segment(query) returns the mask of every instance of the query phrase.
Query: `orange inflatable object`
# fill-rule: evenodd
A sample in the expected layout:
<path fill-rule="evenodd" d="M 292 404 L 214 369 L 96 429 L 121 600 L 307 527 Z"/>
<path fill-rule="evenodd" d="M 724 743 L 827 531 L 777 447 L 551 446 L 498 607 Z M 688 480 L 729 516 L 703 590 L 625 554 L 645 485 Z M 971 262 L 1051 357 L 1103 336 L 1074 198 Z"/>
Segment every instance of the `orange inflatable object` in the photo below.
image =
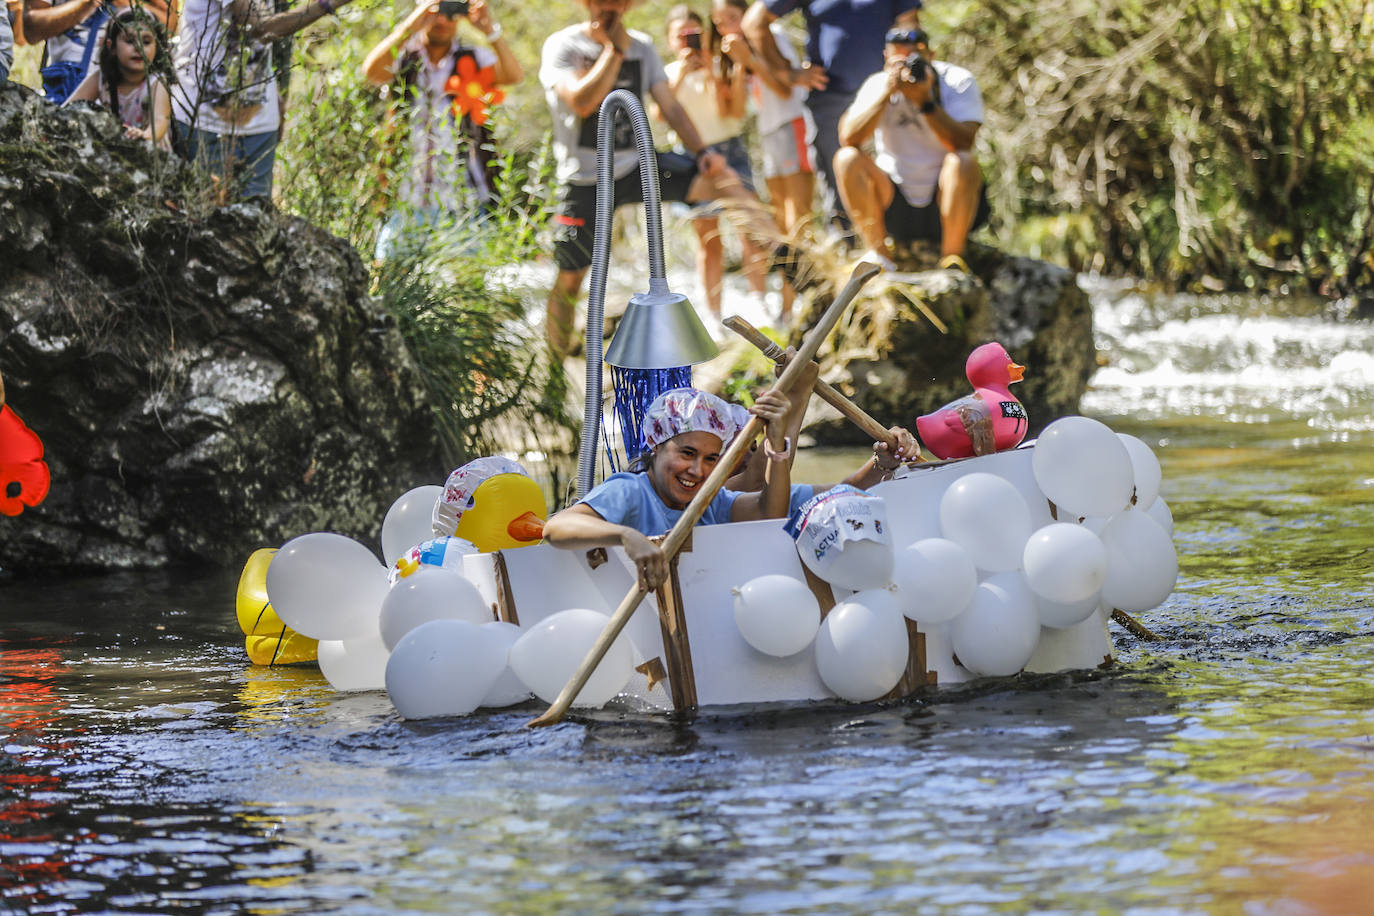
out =
<path fill-rule="evenodd" d="M 47 465 L 42 459 L 44 451 L 42 441 L 7 405 L 0 407 L 0 515 L 17 516 L 27 507 L 37 506 L 47 495 L 50 483 L 50 473 Z"/>

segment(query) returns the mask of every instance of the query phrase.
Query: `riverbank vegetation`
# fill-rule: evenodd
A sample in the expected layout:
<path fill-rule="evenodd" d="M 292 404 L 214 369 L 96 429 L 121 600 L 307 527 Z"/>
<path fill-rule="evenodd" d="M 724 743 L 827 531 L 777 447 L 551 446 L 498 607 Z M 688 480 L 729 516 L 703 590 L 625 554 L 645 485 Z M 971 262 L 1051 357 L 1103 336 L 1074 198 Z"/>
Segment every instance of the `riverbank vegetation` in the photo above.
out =
<path fill-rule="evenodd" d="M 922 14 L 940 57 L 969 66 L 979 80 L 988 111 L 979 146 L 994 204 L 993 241 L 1006 248 L 1085 269 L 1135 276 L 1173 286 L 1294 289 L 1341 295 L 1374 287 L 1374 5 L 1363 0 L 1195 0 L 1167 9 L 1133 0 L 1073 0 L 1050 11 L 1030 0 L 932 3 Z M 377 166 L 389 141 L 381 129 L 387 103 L 357 72 L 364 54 L 411 6 L 401 3 L 346 9 L 340 28 L 316 30 L 296 47 L 289 124 L 279 167 L 284 204 L 368 249 L 385 204 Z M 504 146 L 523 164 L 546 144 L 550 118 L 536 77 L 543 38 L 584 15 L 575 0 L 555 0 L 537 7 L 499 3 L 494 7 L 528 74 L 495 113 L 494 123 Z M 667 0 L 651 0 L 630 10 L 630 23 L 660 40 Z M 547 185 L 532 179 L 523 188 L 531 198 L 547 201 Z"/>

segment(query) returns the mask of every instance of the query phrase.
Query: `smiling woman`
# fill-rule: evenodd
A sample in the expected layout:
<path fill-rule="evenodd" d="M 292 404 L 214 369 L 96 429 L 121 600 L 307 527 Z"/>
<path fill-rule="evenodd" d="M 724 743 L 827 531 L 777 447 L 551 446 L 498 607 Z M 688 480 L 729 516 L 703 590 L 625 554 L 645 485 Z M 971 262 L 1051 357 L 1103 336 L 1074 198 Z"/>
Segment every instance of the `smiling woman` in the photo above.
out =
<path fill-rule="evenodd" d="M 738 431 L 730 404 L 713 395 L 690 388 L 677 388 L 663 393 L 648 407 L 642 428 L 649 452 L 637 461 L 638 471 L 613 474 L 582 500 L 549 519 L 543 533 L 552 545 L 567 549 L 585 549 L 601 546 L 622 546 L 635 565 L 643 585 L 654 589 L 666 579 L 669 559 L 649 537 L 668 533 L 716 466 L 722 451 Z M 776 387 L 761 395 L 749 411 L 767 422 L 764 451 L 769 458 L 762 491 L 743 493 L 723 489 L 716 493 L 701 518 L 703 525 L 785 517 L 789 506 L 791 445 L 785 432 L 791 399 Z"/>

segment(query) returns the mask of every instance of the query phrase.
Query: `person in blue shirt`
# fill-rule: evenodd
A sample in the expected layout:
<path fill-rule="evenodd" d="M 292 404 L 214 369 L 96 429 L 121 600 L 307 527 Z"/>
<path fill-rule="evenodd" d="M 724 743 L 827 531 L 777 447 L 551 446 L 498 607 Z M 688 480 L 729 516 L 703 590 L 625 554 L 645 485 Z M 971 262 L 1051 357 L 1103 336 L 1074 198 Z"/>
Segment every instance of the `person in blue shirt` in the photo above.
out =
<path fill-rule="evenodd" d="M 563 549 L 586 549 L 602 546 L 622 546 L 636 567 L 640 582 L 647 589 L 657 588 L 668 576 L 668 556 L 648 538 L 668 533 L 711 473 L 738 428 L 729 404 L 715 396 L 689 387 L 663 392 L 647 409 L 642 429 L 649 451 L 634 462 L 631 471 L 613 474 L 574 505 L 547 520 L 543 534 L 548 542 Z M 786 517 L 790 501 L 790 459 L 794 448 L 784 435 L 792 400 L 775 387 L 761 395 L 749 411 L 767 423 L 763 448 L 768 459 L 763 489 L 745 494 L 721 488 L 698 523 L 711 524 Z"/>
<path fill-rule="evenodd" d="M 668 576 L 668 557 L 648 538 L 668 533 L 712 470 L 739 427 L 733 407 L 716 396 L 687 387 L 663 392 L 647 410 L 642 432 L 649 449 L 627 472 L 615 473 L 574 505 L 551 517 L 544 527 L 546 541 L 565 550 L 621 545 L 633 563 L 646 590 L 658 587 Z M 749 411 L 768 422 L 760 461 L 753 461 L 729 480 L 744 491 L 721 488 L 697 524 L 713 524 L 787 517 L 802 503 L 831 486 L 791 485 L 789 473 L 806 397 L 792 398 L 775 388 L 760 396 Z M 908 431 L 893 427 L 900 445 L 894 455 L 885 443 L 875 443 L 873 457 L 843 482 L 864 488 L 889 476 L 904 460 L 916 458 L 920 450 Z M 816 376 L 814 368 L 792 391 L 808 394 Z M 762 464 L 761 484 L 756 472 Z"/>

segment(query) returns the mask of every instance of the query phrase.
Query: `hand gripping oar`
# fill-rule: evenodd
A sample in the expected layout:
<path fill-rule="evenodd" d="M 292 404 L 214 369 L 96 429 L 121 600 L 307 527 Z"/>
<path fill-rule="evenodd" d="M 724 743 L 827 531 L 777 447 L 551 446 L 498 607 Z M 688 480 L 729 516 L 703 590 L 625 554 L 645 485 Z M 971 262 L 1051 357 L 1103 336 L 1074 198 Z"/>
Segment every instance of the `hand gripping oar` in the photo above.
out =
<path fill-rule="evenodd" d="M 835 408 L 861 430 L 875 439 L 886 444 L 895 456 L 898 449 L 897 439 L 891 432 L 835 388 L 822 380 L 816 379 L 813 390 L 815 394 Z M 760 350 L 764 356 L 772 360 L 779 366 L 786 366 L 790 358 L 783 348 L 762 333 L 746 320 L 738 316 L 730 316 L 723 321 L 724 325 Z"/>
<path fill-rule="evenodd" d="M 764 427 L 764 421 L 752 415 L 749 421 L 718 460 L 713 470 L 662 543 L 661 548 L 670 560 L 676 556 L 693 528 L 756 436 Z M 527 723 L 528 728 L 555 724 L 561 720 L 647 593 L 638 581 L 622 601 L 592 648 L 551 706 L 540 716 Z M 776 383 L 776 387 L 786 392 L 815 356 L 822 343 L 861 287 L 881 270 L 878 266 L 862 261 L 854 270 L 849 280 L 826 311 L 819 322 L 807 335 L 795 359 L 790 362 Z"/>

